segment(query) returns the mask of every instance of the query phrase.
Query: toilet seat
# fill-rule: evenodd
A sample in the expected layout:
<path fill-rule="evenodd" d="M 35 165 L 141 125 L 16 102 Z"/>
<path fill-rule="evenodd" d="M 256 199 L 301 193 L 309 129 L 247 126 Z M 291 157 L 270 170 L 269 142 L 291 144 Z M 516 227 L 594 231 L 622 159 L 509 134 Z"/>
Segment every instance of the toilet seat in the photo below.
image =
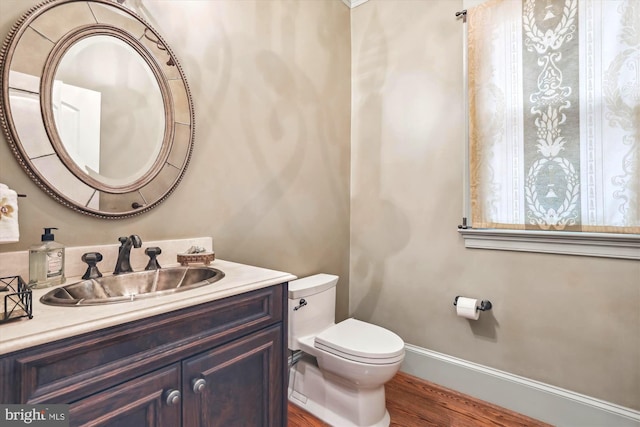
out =
<path fill-rule="evenodd" d="M 362 363 L 382 365 L 396 363 L 404 359 L 404 342 L 398 335 L 381 327 L 351 318 L 343 321 L 328 328 L 316 336 L 314 342 L 314 347 L 346 359 Z"/>

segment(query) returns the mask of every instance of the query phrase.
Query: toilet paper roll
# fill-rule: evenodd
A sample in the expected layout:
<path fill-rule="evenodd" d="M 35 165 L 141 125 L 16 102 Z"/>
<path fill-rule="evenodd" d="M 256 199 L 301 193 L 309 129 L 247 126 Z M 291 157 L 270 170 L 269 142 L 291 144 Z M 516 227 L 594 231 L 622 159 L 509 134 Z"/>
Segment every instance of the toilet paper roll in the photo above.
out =
<path fill-rule="evenodd" d="M 475 320 L 479 319 L 480 311 L 476 309 L 479 305 L 477 299 L 468 298 L 464 297 L 457 297 L 456 307 L 457 315 L 468 319 Z"/>

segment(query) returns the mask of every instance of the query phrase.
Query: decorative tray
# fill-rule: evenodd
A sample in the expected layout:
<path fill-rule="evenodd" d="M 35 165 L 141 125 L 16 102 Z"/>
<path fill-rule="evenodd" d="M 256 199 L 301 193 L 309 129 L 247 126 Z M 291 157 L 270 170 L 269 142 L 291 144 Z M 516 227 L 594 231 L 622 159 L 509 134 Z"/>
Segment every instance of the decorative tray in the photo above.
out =
<path fill-rule="evenodd" d="M 187 266 L 190 264 L 194 264 L 198 263 L 203 264 L 208 266 L 211 262 L 215 260 L 215 252 L 200 252 L 198 253 L 189 253 L 177 254 L 177 261 L 183 266 Z"/>

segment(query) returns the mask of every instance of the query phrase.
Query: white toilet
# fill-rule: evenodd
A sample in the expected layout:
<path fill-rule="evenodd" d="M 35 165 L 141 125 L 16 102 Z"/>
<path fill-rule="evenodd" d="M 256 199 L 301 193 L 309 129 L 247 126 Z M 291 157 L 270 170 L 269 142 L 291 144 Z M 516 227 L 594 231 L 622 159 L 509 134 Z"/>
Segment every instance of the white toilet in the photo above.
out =
<path fill-rule="evenodd" d="M 288 319 L 289 333 L 289 349 L 293 351 L 293 365 L 290 370 L 288 395 L 289 401 L 304 409 L 328 424 L 338 427 L 387 427 L 390 423 L 390 417 L 386 409 L 384 384 L 396 374 L 404 358 L 405 353 L 403 340 L 396 334 L 381 327 L 354 319 L 348 319 L 335 324 L 335 298 L 338 275 L 319 274 L 290 282 L 288 293 L 289 315 Z"/>

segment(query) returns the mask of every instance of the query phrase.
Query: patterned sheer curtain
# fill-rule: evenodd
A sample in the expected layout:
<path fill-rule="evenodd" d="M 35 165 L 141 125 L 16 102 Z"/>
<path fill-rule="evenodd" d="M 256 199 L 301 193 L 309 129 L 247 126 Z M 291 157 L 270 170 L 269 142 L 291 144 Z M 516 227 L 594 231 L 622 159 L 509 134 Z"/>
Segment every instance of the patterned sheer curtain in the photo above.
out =
<path fill-rule="evenodd" d="M 492 228 L 629 233 L 640 233 L 640 0 L 492 0 L 468 10 L 468 77 L 471 216 L 473 228 Z"/>

